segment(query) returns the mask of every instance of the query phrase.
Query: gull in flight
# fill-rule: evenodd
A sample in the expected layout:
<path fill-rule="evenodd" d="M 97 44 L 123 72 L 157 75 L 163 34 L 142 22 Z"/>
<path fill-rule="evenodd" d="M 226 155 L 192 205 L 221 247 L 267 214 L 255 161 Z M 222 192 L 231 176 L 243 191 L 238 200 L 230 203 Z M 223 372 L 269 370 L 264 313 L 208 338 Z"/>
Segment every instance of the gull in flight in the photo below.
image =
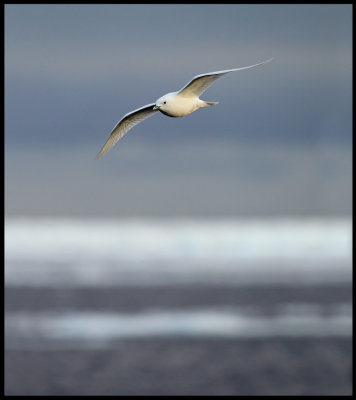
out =
<path fill-rule="evenodd" d="M 272 58 L 260 63 L 244 67 L 227 70 L 212 72 L 195 76 L 190 82 L 177 92 L 169 93 L 161 97 L 154 103 L 149 104 L 135 110 L 127 114 L 116 124 L 105 143 L 95 158 L 99 158 L 111 148 L 133 127 L 147 118 L 159 111 L 164 114 L 171 117 L 182 117 L 191 113 L 200 108 L 208 107 L 219 103 L 217 102 L 209 102 L 201 100 L 199 97 L 215 80 L 226 74 L 236 71 L 252 68 L 266 63 L 272 60 Z"/>

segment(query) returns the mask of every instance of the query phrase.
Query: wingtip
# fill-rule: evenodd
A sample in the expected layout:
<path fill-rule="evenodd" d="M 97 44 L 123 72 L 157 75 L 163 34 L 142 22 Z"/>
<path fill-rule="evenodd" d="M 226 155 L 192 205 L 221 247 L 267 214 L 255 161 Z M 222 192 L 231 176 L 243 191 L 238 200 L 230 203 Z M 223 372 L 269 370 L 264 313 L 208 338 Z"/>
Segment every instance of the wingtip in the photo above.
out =
<path fill-rule="evenodd" d="M 97 154 L 95 158 L 95 160 L 98 160 L 105 152 L 105 150 L 104 152 L 102 148 Z"/>
<path fill-rule="evenodd" d="M 95 158 L 95 160 L 99 159 L 101 157 L 107 152 L 115 145 L 116 141 L 113 144 L 112 139 L 112 134 L 111 134 L 103 146 L 97 154 Z"/>

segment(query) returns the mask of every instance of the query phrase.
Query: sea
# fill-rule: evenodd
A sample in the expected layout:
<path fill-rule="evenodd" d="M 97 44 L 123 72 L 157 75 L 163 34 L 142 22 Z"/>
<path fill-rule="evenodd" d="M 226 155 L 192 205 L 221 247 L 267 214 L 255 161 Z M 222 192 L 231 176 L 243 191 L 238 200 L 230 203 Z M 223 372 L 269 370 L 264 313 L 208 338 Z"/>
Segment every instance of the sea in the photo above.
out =
<path fill-rule="evenodd" d="M 5 221 L 5 384 L 6 394 L 54 395 L 113 394 L 175 395 L 235 394 L 296 394 L 351 393 L 352 285 L 352 222 L 350 218 L 168 218 L 164 219 L 124 218 L 54 218 L 7 217 Z M 94 385 L 93 376 L 99 372 L 95 367 L 99 353 L 103 372 L 100 381 Z M 314 380 L 305 375 L 304 368 L 321 371 Z M 237 356 L 242 349 L 251 349 L 245 364 Z M 262 380 L 257 385 L 252 379 L 259 367 Z M 280 374 L 286 374 L 288 364 L 294 366 L 283 381 Z M 223 355 L 218 368 L 213 362 Z M 117 378 L 109 379 L 114 369 Z M 80 375 L 80 364 L 86 372 Z M 334 381 L 326 378 L 334 373 Z M 159 353 L 168 355 L 157 359 Z M 268 367 L 275 371 L 271 376 Z"/>

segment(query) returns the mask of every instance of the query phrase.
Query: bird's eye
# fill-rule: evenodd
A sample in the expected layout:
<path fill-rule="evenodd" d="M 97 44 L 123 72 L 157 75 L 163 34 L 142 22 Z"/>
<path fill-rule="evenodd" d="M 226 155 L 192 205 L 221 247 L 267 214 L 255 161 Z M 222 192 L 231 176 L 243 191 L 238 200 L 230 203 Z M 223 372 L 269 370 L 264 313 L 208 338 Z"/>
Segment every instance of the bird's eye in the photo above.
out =
<path fill-rule="evenodd" d="M 162 102 L 165 104 L 166 104 L 166 101 Z"/>

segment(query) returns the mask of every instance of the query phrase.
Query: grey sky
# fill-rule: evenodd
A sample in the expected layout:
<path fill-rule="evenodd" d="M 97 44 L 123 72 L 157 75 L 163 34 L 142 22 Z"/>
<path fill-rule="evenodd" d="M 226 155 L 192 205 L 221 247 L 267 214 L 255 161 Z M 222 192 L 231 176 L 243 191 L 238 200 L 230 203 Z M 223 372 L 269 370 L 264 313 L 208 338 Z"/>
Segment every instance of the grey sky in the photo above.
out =
<path fill-rule="evenodd" d="M 352 5 L 5 5 L 5 167 L 6 215 L 126 215 L 130 216 L 189 215 L 334 215 L 351 213 L 352 75 Z M 102 159 L 95 161 L 94 157 L 115 124 L 127 112 L 153 101 L 167 92 L 179 89 L 196 74 L 252 64 L 274 56 L 273 62 L 258 68 L 229 75 L 214 83 L 201 97 L 209 101 L 220 101 L 218 105 L 175 120 L 159 114 L 137 126 Z"/>

